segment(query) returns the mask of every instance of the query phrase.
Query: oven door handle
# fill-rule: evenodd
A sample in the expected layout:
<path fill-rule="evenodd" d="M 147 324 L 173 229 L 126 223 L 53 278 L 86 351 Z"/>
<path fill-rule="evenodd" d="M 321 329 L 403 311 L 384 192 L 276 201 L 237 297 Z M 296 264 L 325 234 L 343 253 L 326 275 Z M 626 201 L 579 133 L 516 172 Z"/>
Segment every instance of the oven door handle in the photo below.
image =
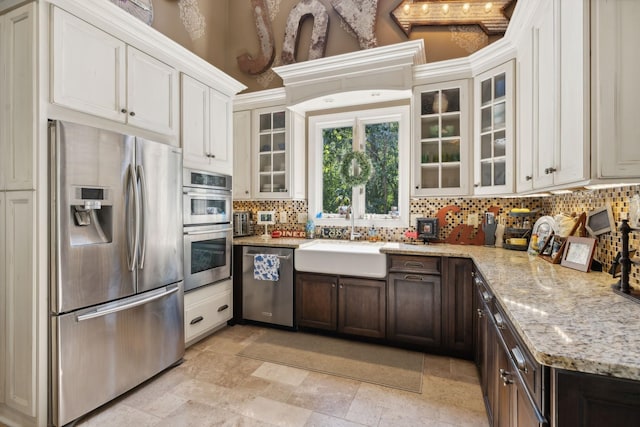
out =
<path fill-rule="evenodd" d="M 213 193 L 209 193 L 187 192 L 183 192 L 183 194 L 189 197 L 208 199 L 215 200 L 225 200 L 230 197 L 225 194 Z"/>
<path fill-rule="evenodd" d="M 226 228 L 224 229 L 209 230 L 189 231 L 185 231 L 184 234 L 187 235 L 197 235 L 210 234 L 215 233 L 232 231 L 232 228 Z"/>

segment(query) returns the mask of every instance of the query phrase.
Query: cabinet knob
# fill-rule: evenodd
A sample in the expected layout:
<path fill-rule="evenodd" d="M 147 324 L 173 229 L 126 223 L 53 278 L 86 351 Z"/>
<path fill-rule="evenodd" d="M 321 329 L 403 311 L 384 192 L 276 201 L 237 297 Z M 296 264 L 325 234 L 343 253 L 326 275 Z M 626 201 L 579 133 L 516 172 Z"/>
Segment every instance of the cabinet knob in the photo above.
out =
<path fill-rule="evenodd" d="M 331 286 L 333 287 L 331 288 L 334 288 L 336 287 L 336 284 L 334 283 L 333 282 Z"/>
<path fill-rule="evenodd" d="M 247 190 L 245 190 L 245 194 L 249 194 L 249 191 Z"/>
<path fill-rule="evenodd" d="M 121 111 L 121 113 L 125 113 L 126 115 L 127 111 L 125 108 L 123 108 L 119 111 Z"/>
<path fill-rule="evenodd" d="M 474 186 L 474 187 L 478 188 L 476 187 L 480 187 L 480 184 L 479 183 L 475 183 Z"/>
<path fill-rule="evenodd" d="M 135 112 L 132 111 L 128 114 L 132 117 L 135 116 Z"/>
<path fill-rule="evenodd" d="M 525 180 L 528 181 L 532 180 L 532 176 L 528 175 L 526 177 L 525 175 Z"/>
<path fill-rule="evenodd" d="M 513 382 L 514 381 L 509 378 L 511 374 L 508 370 L 507 372 L 506 370 L 501 368 L 500 370 L 499 368 L 499 374 L 504 386 L 507 386 L 513 383 Z"/>
<path fill-rule="evenodd" d="M 550 167 L 551 168 L 546 168 L 545 170 L 545 174 L 550 174 L 556 172 L 557 170 L 556 168 Z"/>
<path fill-rule="evenodd" d="M 419 186 L 415 186 L 415 189 L 419 189 L 420 187 Z"/>
<path fill-rule="evenodd" d="M 484 315 L 484 314 L 482 310 L 478 308 L 477 311 L 478 318 L 482 318 Z"/>

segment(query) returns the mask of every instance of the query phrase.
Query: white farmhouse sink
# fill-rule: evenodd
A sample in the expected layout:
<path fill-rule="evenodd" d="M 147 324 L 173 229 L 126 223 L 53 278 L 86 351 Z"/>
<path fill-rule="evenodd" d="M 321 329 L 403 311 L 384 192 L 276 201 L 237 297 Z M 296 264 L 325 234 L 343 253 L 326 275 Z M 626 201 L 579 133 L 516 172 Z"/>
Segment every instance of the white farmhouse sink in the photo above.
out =
<path fill-rule="evenodd" d="M 377 242 L 373 243 L 363 242 L 316 240 L 300 245 L 295 251 L 295 267 L 297 271 L 331 274 L 336 274 L 374 278 L 384 278 L 386 274 L 386 254 L 379 252 L 384 242 Z"/>

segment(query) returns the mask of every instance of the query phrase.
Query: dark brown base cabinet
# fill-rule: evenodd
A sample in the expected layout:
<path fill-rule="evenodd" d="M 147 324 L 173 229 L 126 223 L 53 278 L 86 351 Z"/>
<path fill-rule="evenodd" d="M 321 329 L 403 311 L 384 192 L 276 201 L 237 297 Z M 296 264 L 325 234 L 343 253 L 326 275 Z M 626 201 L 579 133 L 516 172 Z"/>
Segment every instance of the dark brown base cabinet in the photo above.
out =
<path fill-rule="evenodd" d="M 640 382 L 602 376 L 559 370 L 554 370 L 553 379 L 553 392 L 555 403 L 557 408 L 556 425 L 563 426 L 597 427 L 601 426 L 614 427 L 626 427 L 640 424 Z"/>
<path fill-rule="evenodd" d="M 441 280 L 440 276 L 411 273 L 390 273 L 388 277 L 389 290 L 388 309 L 388 340 L 413 344 L 423 347 L 438 348 L 441 344 Z"/>
<path fill-rule="evenodd" d="M 384 338 L 386 334 L 385 328 L 386 322 L 386 281 L 299 272 L 296 278 L 296 316 L 298 326 L 333 331 L 346 334 L 377 338 Z"/>
<path fill-rule="evenodd" d="M 548 425 L 544 413 L 547 406 L 544 402 L 543 389 L 546 377 L 542 366 L 537 363 L 518 340 L 512 327 L 508 322 L 504 314 L 480 277 L 476 275 L 473 305 L 476 313 L 474 342 L 476 346 L 475 359 L 480 372 L 481 386 L 490 425 L 498 427 L 508 426 L 521 427 Z"/>

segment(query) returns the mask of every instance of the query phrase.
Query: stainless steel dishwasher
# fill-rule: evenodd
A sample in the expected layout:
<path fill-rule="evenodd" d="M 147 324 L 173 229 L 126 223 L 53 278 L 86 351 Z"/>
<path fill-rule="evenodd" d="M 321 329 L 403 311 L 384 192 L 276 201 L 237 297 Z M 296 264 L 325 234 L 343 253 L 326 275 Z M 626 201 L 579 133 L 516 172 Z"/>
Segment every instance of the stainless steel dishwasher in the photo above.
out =
<path fill-rule="evenodd" d="M 293 290 L 294 286 L 293 277 L 293 249 L 283 248 L 255 247 L 244 246 L 243 251 L 243 269 L 242 280 L 243 302 L 243 319 L 278 325 L 293 327 Z M 254 278 L 254 260 L 257 255 L 275 255 L 279 261 L 278 280 L 261 280 Z"/>

